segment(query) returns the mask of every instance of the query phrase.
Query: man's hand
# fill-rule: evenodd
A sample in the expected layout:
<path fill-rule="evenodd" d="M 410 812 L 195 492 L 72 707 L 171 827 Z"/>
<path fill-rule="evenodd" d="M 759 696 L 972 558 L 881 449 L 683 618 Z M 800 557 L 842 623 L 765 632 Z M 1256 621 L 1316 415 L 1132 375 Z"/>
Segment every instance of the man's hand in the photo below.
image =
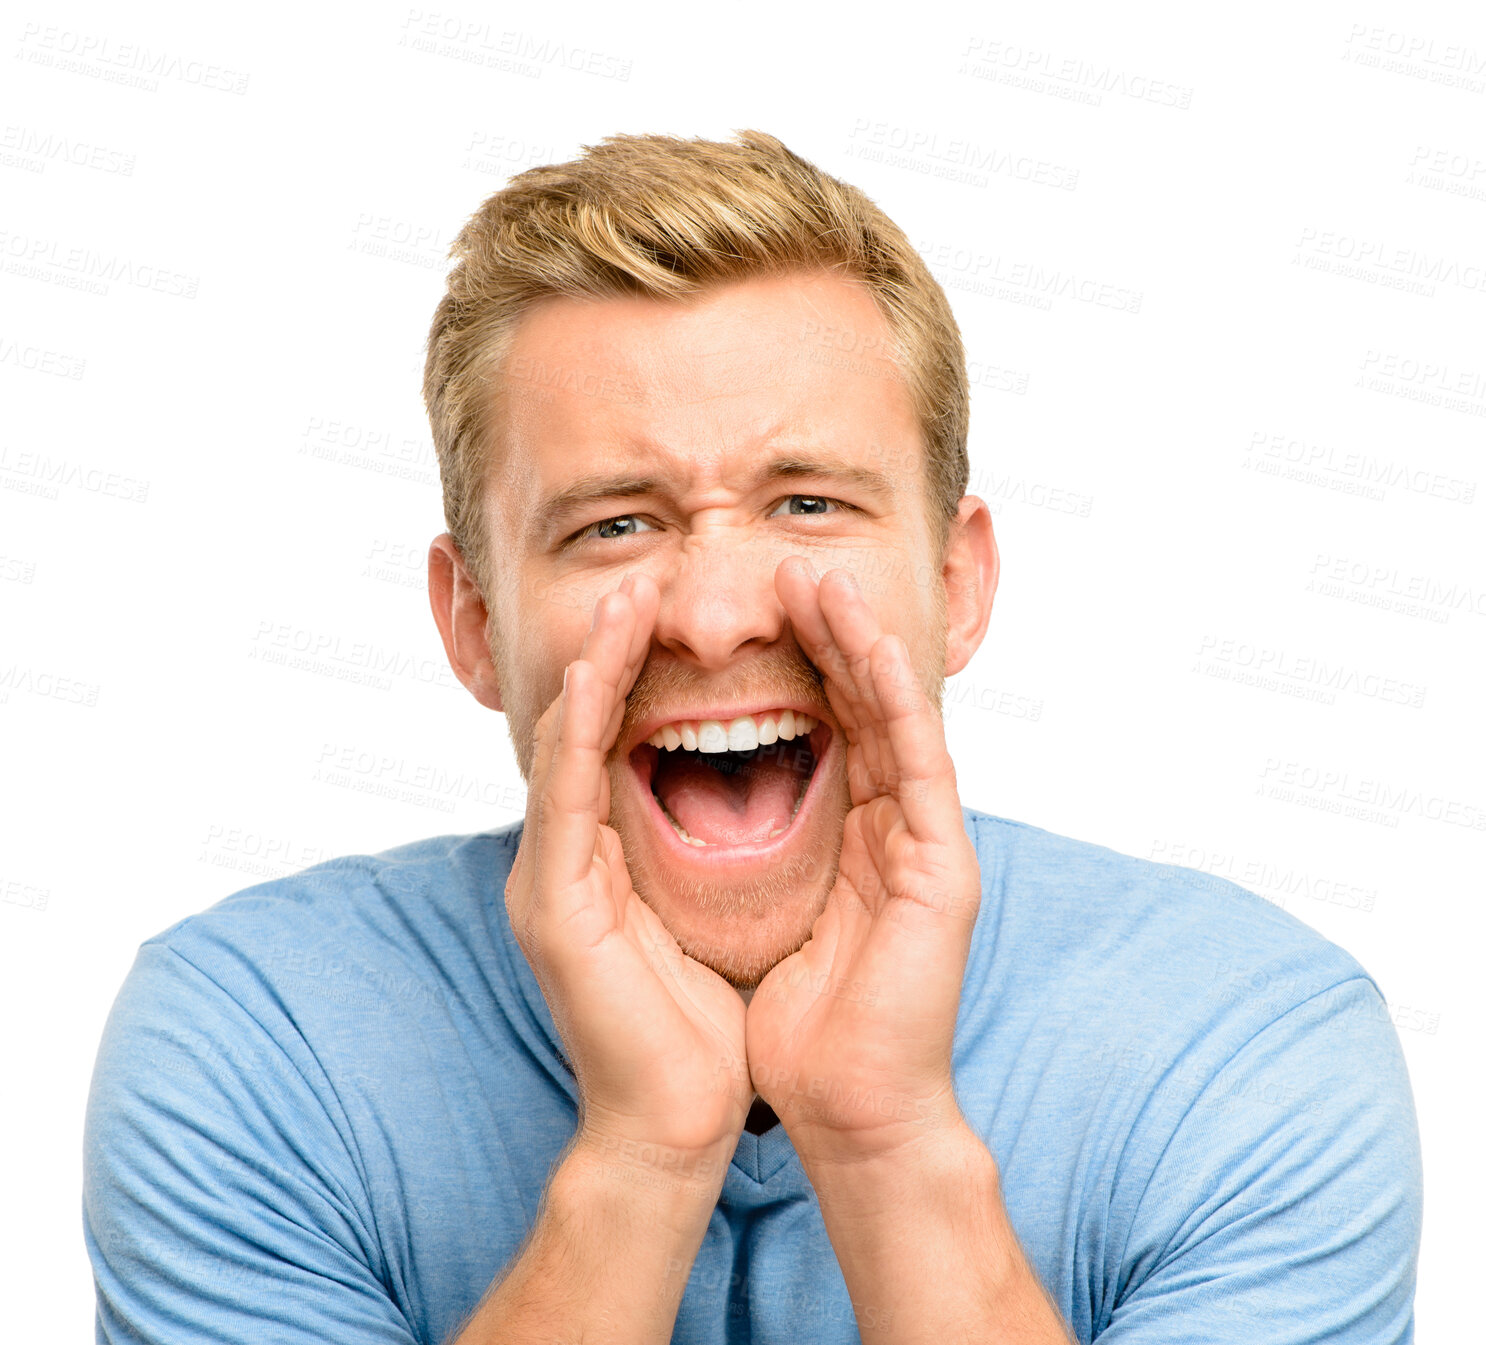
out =
<path fill-rule="evenodd" d="M 638 576 L 600 600 L 580 655 L 566 670 L 563 691 L 538 721 L 525 827 L 505 893 L 511 927 L 538 980 L 577 1078 L 580 1106 L 578 1131 L 547 1183 L 536 1223 L 517 1257 L 506 1268 L 458 1335 L 459 1345 L 507 1345 L 580 1339 L 653 1344 L 671 1338 L 692 1263 L 707 1231 L 752 1095 L 744 1053 L 744 1004 L 736 989 L 684 954 L 648 906 L 634 893 L 617 833 L 607 825 L 610 800 L 607 761 L 621 731 L 626 697 L 646 658 L 660 598 L 652 580 Z"/>
<path fill-rule="evenodd" d="M 563 691 L 538 721 L 525 827 L 505 893 L 511 926 L 536 975 L 577 1077 L 580 1099 L 579 1144 L 616 1157 L 655 1145 L 669 1178 L 704 1177 L 719 1189 L 753 1094 L 746 1067 L 743 999 L 724 979 L 684 954 L 652 910 L 634 893 L 618 836 L 607 824 L 610 804 L 607 758 L 618 737 L 627 695 L 647 656 L 660 596 L 652 580 L 633 576 L 600 600 L 580 655 L 566 670 Z"/>
<path fill-rule="evenodd" d="M 994 1339 L 1025 1345 L 1069 1345 L 1067 1329 L 1027 1260 L 1006 1214 L 995 1159 L 957 1109 L 953 1084 L 952 1049 L 961 989 L 982 888 L 978 862 L 964 824 L 941 717 L 920 684 L 902 639 L 885 635 L 849 573 L 835 570 L 816 583 L 803 563 L 791 557 L 776 572 L 776 586 L 804 652 L 824 673 L 827 696 L 847 739 L 847 772 L 853 806 L 846 818 L 837 880 L 807 944 L 764 977 L 750 1003 L 746 1026 L 749 1065 L 756 1088 L 783 1121 L 815 1191 L 865 1339 L 893 1345 L 900 1341 Z"/>
<path fill-rule="evenodd" d="M 826 694 L 847 739 L 846 760 L 852 807 L 846 818 L 837 881 L 806 945 L 774 968 L 758 986 L 747 1015 L 747 1056 L 755 1088 L 780 1116 L 807 1170 L 816 1162 L 847 1163 L 887 1154 L 959 1124 L 953 1088 L 952 1045 L 963 977 L 980 896 L 979 864 L 966 832 L 940 714 L 919 683 L 902 639 L 886 635 L 848 572 L 836 569 L 816 584 L 804 563 L 793 557 L 780 565 L 775 585 L 803 650 L 824 675 Z"/>

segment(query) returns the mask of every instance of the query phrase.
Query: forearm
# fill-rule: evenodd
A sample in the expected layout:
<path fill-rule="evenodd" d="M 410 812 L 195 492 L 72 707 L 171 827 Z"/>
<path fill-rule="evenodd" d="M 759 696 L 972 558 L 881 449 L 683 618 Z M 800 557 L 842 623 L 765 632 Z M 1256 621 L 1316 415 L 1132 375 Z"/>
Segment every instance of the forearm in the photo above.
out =
<path fill-rule="evenodd" d="M 825 1225 L 855 1308 L 863 1340 L 870 1345 L 919 1343 L 1004 1342 L 1008 1345 L 1067 1345 L 1072 1338 L 1021 1249 L 1004 1207 L 995 1160 L 970 1128 L 959 1123 L 910 1152 L 856 1163 L 839 1159 L 804 1163 L 819 1198 Z"/>
<path fill-rule="evenodd" d="M 689 1274 L 717 1201 L 731 1153 L 685 1158 L 579 1140 L 568 1150 L 549 1181 L 535 1225 L 522 1248 L 455 1339 L 452 1345 L 545 1345 L 577 1341 L 622 1345 L 669 1341 Z"/>

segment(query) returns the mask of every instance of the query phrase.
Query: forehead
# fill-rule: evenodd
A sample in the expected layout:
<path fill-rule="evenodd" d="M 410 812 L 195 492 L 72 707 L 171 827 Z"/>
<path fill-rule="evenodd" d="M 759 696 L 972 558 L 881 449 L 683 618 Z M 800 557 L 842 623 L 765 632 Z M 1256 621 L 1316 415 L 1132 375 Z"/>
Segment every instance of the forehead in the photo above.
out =
<path fill-rule="evenodd" d="M 678 490 L 724 485 L 757 475 L 765 456 L 815 455 L 868 467 L 898 481 L 905 494 L 917 494 L 924 452 L 907 385 L 891 355 L 891 332 L 864 285 L 827 273 L 797 273 L 715 286 L 679 302 L 637 297 L 547 299 L 528 311 L 517 326 L 496 382 L 494 508 L 522 513 L 569 480 L 599 473 L 637 472 L 671 481 Z"/>

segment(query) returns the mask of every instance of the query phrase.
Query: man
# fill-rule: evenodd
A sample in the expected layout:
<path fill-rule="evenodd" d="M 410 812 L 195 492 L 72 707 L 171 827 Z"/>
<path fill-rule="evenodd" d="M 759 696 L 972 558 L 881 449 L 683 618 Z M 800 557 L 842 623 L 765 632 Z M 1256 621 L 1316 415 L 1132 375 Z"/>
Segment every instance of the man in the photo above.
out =
<path fill-rule="evenodd" d="M 986 632 L 999 567 L 986 505 L 963 495 L 968 398 L 959 336 L 943 295 L 899 230 L 859 194 L 752 131 L 730 144 L 616 136 L 572 163 L 524 172 L 469 221 L 430 336 L 425 386 L 451 527 L 430 549 L 431 604 L 453 669 L 482 706 L 506 713 L 530 799 L 523 826 L 336 861 L 239 894 L 145 943 L 101 1044 L 88 1118 L 85 1211 L 102 1340 L 407 1342 L 616 1341 L 1408 1342 L 1420 1215 L 1419 1147 L 1407 1075 L 1379 990 L 1347 954 L 1242 889 L 962 808 L 938 710 L 942 680 L 965 666 Z"/>

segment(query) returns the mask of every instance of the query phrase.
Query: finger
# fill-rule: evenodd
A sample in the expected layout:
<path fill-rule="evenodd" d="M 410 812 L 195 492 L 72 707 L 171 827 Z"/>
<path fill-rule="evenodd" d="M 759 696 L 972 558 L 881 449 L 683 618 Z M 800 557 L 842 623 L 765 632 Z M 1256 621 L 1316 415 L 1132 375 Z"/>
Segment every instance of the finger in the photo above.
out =
<path fill-rule="evenodd" d="M 578 888 L 592 868 L 598 832 L 602 780 L 607 752 L 604 745 L 606 688 L 596 667 L 582 658 L 568 665 L 559 702 L 550 768 L 528 811 L 536 813 L 536 862 L 534 875 L 545 906 L 565 890 Z"/>
<path fill-rule="evenodd" d="M 776 573 L 776 586 L 805 655 L 822 671 L 827 698 L 847 738 L 848 785 L 854 805 L 866 802 L 883 792 L 877 783 L 889 771 L 883 761 L 883 738 L 872 727 L 875 716 L 868 660 L 863 655 L 853 659 L 838 639 L 827 613 L 827 602 L 854 604 L 856 609 L 838 618 L 838 624 L 852 633 L 847 643 L 864 652 L 879 628 L 847 571 L 835 570 L 817 582 L 806 560 L 790 557 Z"/>
<path fill-rule="evenodd" d="M 632 573 L 626 577 L 619 589 L 630 597 L 635 612 L 635 622 L 616 686 L 616 694 L 606 735 L 612 745 L 617 740 L 626 708 L 626 699 L 649 655 L 654 625 L 659 605 L 659 591 L 654 581 L 647 576 Z"/>
<path fill-rule="evenodd" d="M 540 806 L 550 774 L 563 698 L 561 692 L 541 715 L 533 731 L 533 762 L 527 782 L 526 810 L 522 836 L 506 887 L 506 903 L 513 929 L 523 931 L 528 928 L 533 912 L 534 884 L 531 880 L 532 856 L 537 847 L 540 828 Z"/>
<path fill-rule="evenodd" d="M 540 798 L 550 772 L 550 765 L 557 738 L 557 729 L 561 714 L 563 697 L 560 692 L 539 719 L 534 731 L 534 757 L 532 773 L 528 785 L 528 819 L 532 821 L 530 805 Z M 602 635 L 599 628 L 614 618 L 614 603 L 604 608 L 602 599 L 595 606 L 590 627 L 578 657 L 591 656 L 602 647 L 602 641 L 594 638 Z"/>
<path fill-rule="evenodd" d="M 820 608 L 847 674 L 843 681 L 852 697 L 854 716 L 857 722 L 858 743 L 864 764 L 873 775 L 869 785 L 880 792 L 880 779 L 892 771 L 891 750 L 887 737 L 877 687 L 871 672 L 870 653 L 883 634 L 879 620 L 861 593 L 854 576 L 844 570 L 833 570 L 822 578 L 819 593 Z"/>
<path fill-rule="evenodd" d="M 789 557 L 780 563 L 775 576 L 776 589 L 804 652 L 826 677 L 851 686 L 851 677 L 843 655 L 833 636 L 820 601 L 820 581 L 807 561 L 800 557 Z"/>
<path fill-rule="evenodd" d="M 601 682 L 616 698 L 623 699 L 624 691 L 621 686 L 630 663 L 630 652 L 636 637 L 637 614 L 630 590 L 631 578 L 627 576 L 620 588 L 603 595 L 596 604 L 592 621 L 578 657 L 591 664 L 598 674 Z"/>
<path fill-rule="evenodd" d="M 843 570 L 833 570 L 822 579 L 819 590 L 819 605 L 844 672 L 838 680 L 843 697 L 849 697 L 854 731 L 849 735 L 856 751 L 848 757 L 849 782 L 854 801 L 863 802 L 891 791 L 890 781 L 897 775 L 879 696 L 879 690 L 871 671 L 870 652 L 882 637 L 881 623 L 861 592 L 853 575 Z"/>
<path fill-rule="evenodd" d="M 856 706 L 858 693 L 841 651 L 836 645 L 820 605 L 820 581 L 804 558 L 792 557 L 782 562 L 775 575 L 776 588 L 802 651 L 823 676 L 824 688 L 832 709 L 851 743 L 856 741 L 859 718 Z"/>
<path fill-rule="evenodd" d="M 607 820 L 608 802 L 607 757 L 616 741 L 626 695 L 644 661 L 658 605 L 658 588 L 645 576 L 626 576 L 619 589 L 600 598 L 579 657 L 566 670 L 550 765 L 538 802 L 540 837 L 538 851 L 547 891 L 575 888 L 591 869 L 598 826 Z"/>
<path fill-rule="evenodd" d="M 625 679 L 621 684 L 621 694 L 627 695 L 648 656 L 659 605 L 659 590 L 654 580 L 644 574 L 630 573 L 620 588 L 628 591 L 636 613 L 636 620 L 625 664 Z"/>
<path fill-rule="evenodd" d="M 948 750 L 942 717 L 920 683 L 902 638 L 884 635 L 874 646 L 869 657 L 882 731 L 892 769 L 884 791 L 894 796 L 914 838 L 928 842 L 946 844 L 965 837 L 953 762 Z"/>

